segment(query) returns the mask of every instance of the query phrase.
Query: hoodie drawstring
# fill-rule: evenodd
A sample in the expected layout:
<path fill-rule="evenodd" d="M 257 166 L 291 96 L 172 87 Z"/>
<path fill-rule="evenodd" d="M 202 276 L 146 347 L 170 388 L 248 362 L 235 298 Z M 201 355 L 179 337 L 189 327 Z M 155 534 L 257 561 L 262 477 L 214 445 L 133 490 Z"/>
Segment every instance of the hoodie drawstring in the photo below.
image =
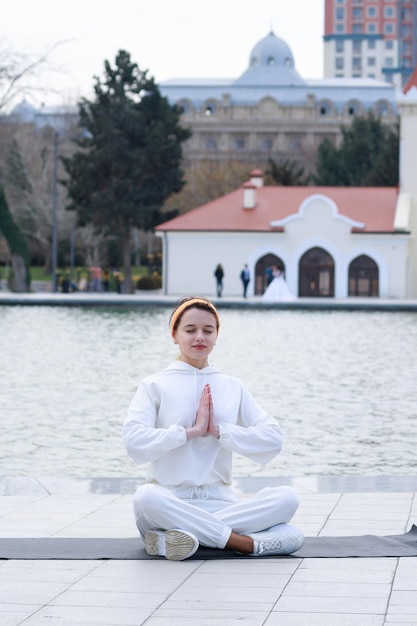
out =
<path fill-rule="evenodd" d="M 202 485 L 200 486 L 194 486 L 192 491 L 191 498 L 191 499 L 196 500 L 202 499 L 203 500 L 207 500 L 209 496 L 208 495 L 208 490 L 206 485 Z"/>

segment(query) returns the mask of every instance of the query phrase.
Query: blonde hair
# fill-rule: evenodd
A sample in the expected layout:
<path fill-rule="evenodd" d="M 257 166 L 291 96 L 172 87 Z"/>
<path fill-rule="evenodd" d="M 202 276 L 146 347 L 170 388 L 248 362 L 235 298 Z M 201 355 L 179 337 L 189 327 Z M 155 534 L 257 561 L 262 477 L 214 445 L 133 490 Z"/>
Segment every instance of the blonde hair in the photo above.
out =
<path fill-rule="evenodd" d="M 171 314 L 169 322 L 171 334 L 173 336 L 185 311 L 191 308 L 196 308 L 208 311 L 213 314 L 216 320 L 217 331 L 219 331 L 220 325 L 220 319 L 216 307 L 208 300 L 202 297 L 184 297 L 178 304 Z"/>

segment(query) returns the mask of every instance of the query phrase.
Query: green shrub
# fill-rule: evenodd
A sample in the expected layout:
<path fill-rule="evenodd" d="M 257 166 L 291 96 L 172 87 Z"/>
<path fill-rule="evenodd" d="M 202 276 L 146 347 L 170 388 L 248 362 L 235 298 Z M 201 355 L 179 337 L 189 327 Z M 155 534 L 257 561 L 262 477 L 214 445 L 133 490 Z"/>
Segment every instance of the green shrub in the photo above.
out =
<path fill-rule="evenodd" d="M 159 275 L 153 274 L 155 275 L 148 275 L 142 276 L 138 279 L 137 284 L 137 289 L 142 290 L 154 290 L 162 288 L 162 281 Z"/>

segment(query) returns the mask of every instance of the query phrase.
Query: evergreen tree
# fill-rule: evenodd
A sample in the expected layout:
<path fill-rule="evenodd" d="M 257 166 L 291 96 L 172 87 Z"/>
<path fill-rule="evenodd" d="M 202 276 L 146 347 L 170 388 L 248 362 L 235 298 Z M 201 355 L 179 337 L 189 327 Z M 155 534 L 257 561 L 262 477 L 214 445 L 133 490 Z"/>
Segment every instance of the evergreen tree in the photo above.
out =
<path fill-rule="evenodd" d="M 275 162 L 272 158 L 268 158 L 268 167 L 266 171 L 267 185 L 270 181 L 272 185 L 286 186 L 303 186 L 308 184 L 308 178 L 304 174 L 304 168 L 293 161 L 285 160 L 279 163 Z"/>
<path fill-rule="evenodd" d="M 371 113 L 366 117 L 355 117 L 350 128 L 342 127 L 342 141 L 339 149 L 334 148 L 329 140 L 324 140 L 319 147 L 316 174 L 313 178 L 316 185 L 335 186 L 395 186 L 398 182 L 399 154 L 399 142 L 398 129 L 393 129 L 384 124 Z"/>
<path fill-rule="evenodd" d="M 12 284 L 12 289 L 18 292 L 25 292 L 29 291 L 30 283 L 30 279 L 29 256 L 25 240 L 19 228 L 13 219 L 8 206 L 3 187 L 0 187 L 0 229 L 7 242 L 10 251 L 13 271 Z"/>
<path fill-rule="evenodd" d="M 166 98 L 162 97 L 154 81 L 132 61 L 128 52 L 120 50 L 116 57 L 114 69 L 106 60 L 104 81 L 97 78 L 94 88 L 95 98 L 92 102 L 84 98 L 80 104 L 80 124 L 86 136 L 76 142 L 82 150 L 63 160 L 69 179 L 66 183 L 70 202 L 68 209 L 76 211 L 80 227 L 90 223 L 105 229 L 119 240 L 121 248 L 124 267 L 124 291 L 131 292 L 131 272 L 130 231 L 133 226 L 148 231 L 162 221 L 161 206 L 171 193 L 180 191 L 184 184 L 183 173 L 180 166 L 182 158 L 182 144 L 192 133 L 179 125 L 180 109 L 175 106 L 170 106 Z"/>

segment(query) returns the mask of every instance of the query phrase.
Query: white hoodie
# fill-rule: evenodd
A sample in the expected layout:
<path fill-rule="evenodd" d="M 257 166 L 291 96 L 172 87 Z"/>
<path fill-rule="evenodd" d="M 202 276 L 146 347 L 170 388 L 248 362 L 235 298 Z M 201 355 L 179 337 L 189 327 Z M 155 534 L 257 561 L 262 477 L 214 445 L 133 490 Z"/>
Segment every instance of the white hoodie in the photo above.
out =
<path fill-rule="evenodd" d="M 123 428 L 123 436 L 127 452 L 138 465 L 150 462 L 147 478 L 148 482 L 154 481 L 167 486 L 183 485 L 198 486 L 220 483 L 230 485 L 232 481 L 232 452 L 238 453 L 264 465 L 280 452 L 282 445 L 282 433 L 276 421 L 262 409 L 238 378 L 223 375 L 212 365 L 200 370 L 182 361 L 175 361 L 164 370 L 141 381 L 128 410 L 128 416 Z M 215 420 L 219 427 L 220 437 L 206 436 L 187 440 L 185 429 L 194 425 L 203 387 L 206 382 L 210 384 L 213 401 Z"/>

